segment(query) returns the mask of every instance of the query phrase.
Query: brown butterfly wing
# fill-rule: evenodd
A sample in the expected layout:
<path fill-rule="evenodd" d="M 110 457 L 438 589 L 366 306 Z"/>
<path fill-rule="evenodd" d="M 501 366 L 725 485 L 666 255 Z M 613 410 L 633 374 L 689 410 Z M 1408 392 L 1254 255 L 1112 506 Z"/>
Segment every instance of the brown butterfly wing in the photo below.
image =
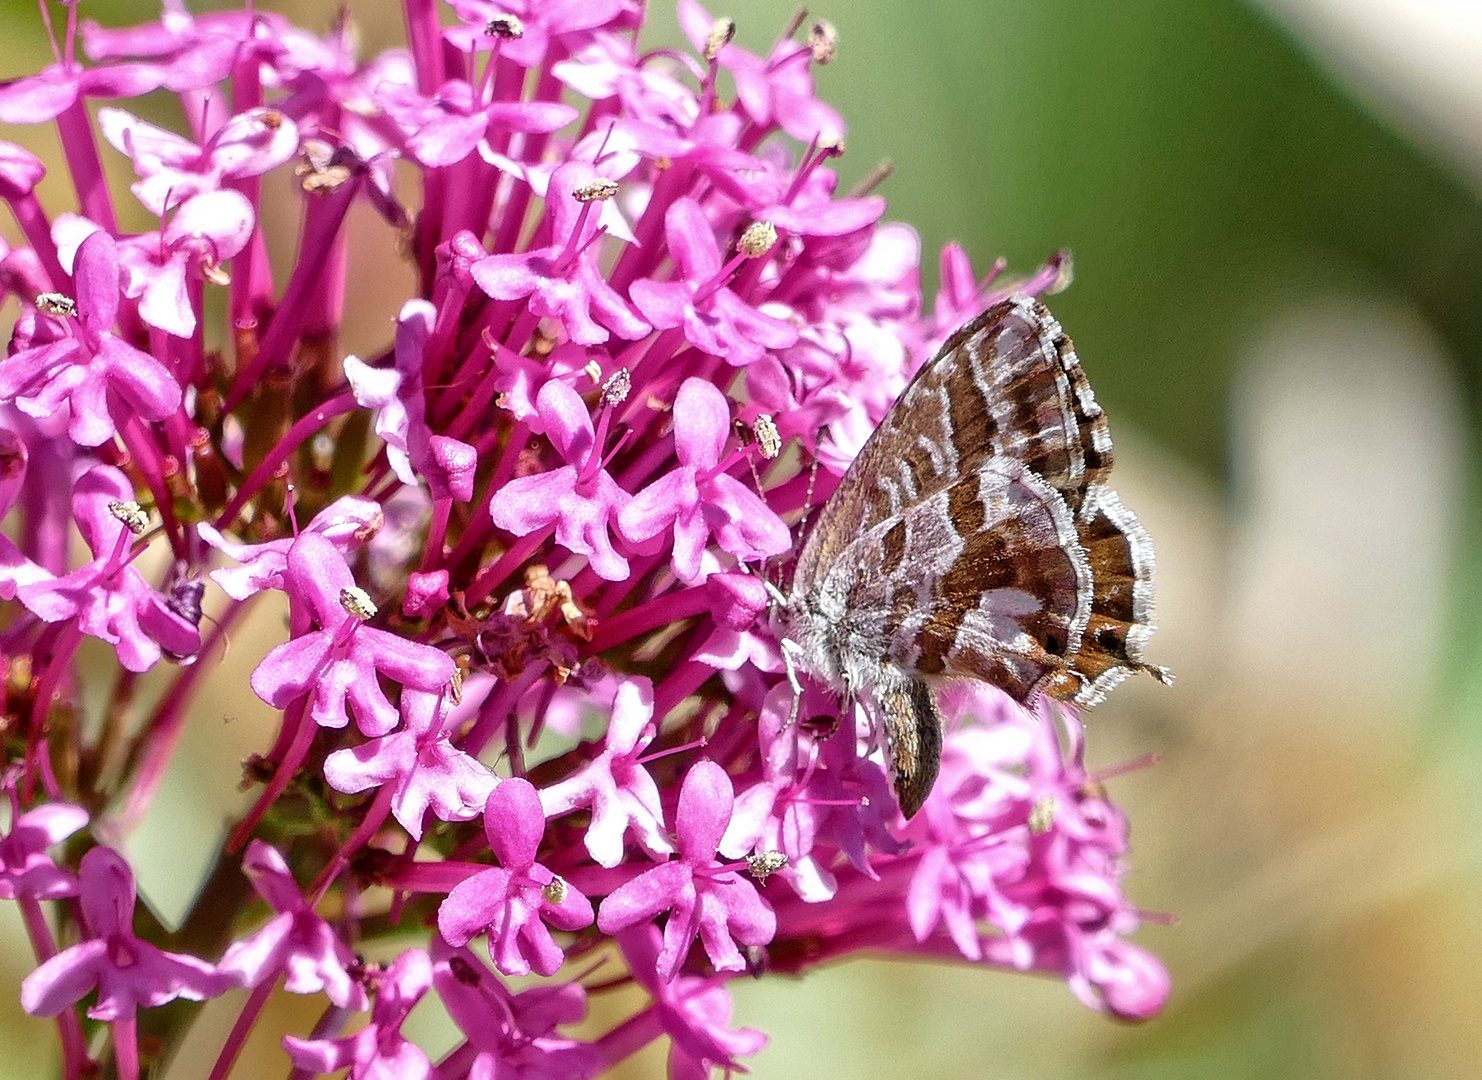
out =
<path fill-rule="evenodd" d="M 1091 612 L 1092 580 L 1073 516 L 1060 494 L 1021 464 L 1007 457 L 992 457 L 971 474 L 860 535 L 843 550 L 820 583 L 814 610 L 826 614 L 819 637 L 836 661 L 829 667 L 847 671 L 852 659 L 862 681 L 889 681 L 893 672 L 933 676 L 970 677 L 990 682 L 1022 701 L 1053 681 L 1076 651 Z"/>
<path fill-rule="evenodd" d="M 922 368 L 860 452 L 821 513 L 799 559 L 794 579 L 802 588 L 814 580 L 854 537 L 973 472 L 990 456 L 1005 456 L 1021 462 L 1065 494 L 1074 508 L 1087 477 L 1087 447 L 1094 451 L 1098 472 L 1110 467 L 1110 445 L 1103 418 L 1056 320 L 1033 298 L 1015 297 L 994 306 L 953 334 L 935 357 Z"/>
<path fill-rule="evenodd" d="M 1165 673 L 1140 662 L 1152 615 L 1152 547 L 1144 530 L 1104 483 L 1113 461 L 1109 429 L 1068 337 L 1045 307 L 1032 297 L 1014 297 L 991 308 L 952 335 L 933 360 L 924 366 L 862 450 L 822 512 L 800 556 L 794 578 L 794 590 L 812 589 L 851 543 L 885 523 L 898 525 L 913 507 L 979 473 L 984 463 L 995 456 L 1015 460 L 1056 492 L 1076 518 L 1071 546 L 1078 545 L 1089 568 L 1089 609 L 1078 632 L 1067 642 L 1057 636 L 1051 620 L 1033 641 L 1054 663 L 1031 686 L 1091 705 L 1130 671 L 1144 669 L 1162 678 Z M 990 635 L 966 634 L 959 640 L 946 632 L 956 615 L 940 614 L 941 633 L 907 670 L 984 678 L 1023 700 L 1027 686 L 1022 675 L 1008 677 L 1004 648 Z M 935 608 L 964 613 L 974 599 L 971 587 L 994 580 L 984 557 L 934 579 L 954 588 L 954 594 L 934 597 Z M 961 499 L 951 513 L 966 515 L 964 531 L 973 535 L 971 499 Z M 977 538 L 975 551 L 986 553 L 994 537 Z M 899 531 L 886 528 L 882 542 Z"/>

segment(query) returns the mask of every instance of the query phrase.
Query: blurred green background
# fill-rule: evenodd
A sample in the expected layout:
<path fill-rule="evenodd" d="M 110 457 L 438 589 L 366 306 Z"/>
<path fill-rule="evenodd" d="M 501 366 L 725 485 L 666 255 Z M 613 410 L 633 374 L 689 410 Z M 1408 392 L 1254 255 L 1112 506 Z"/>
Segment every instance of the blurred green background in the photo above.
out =
<path fill-rule="evenodd" d="M 773 1045 L 749 1064 L 757 1077 L 1482 1077 L 1482 851 L 1474 838 L 1482 719 L 1482 567 L 1475 439 L 1482 397 L 1482 93 L 1468 69 L 1482 53 L 1482 17 L 1475 4 L 1392 0 L 1122 0 L 1118 3 L 854 0 L 812 12 L 837 24 L 841 48 L 818 82 L 851 125 L 840 170 L 846 187 L 889 158 L 889 216 L 919 229 L 929 296 L 942 242 L 962 242 L 982 272 L 1000 253 L 1024 271 L 1061 246 L 1074 250 L 1076 284 L 1053 301 L 1111 418 L 1119 455 L 1117 485 L 1158 543 L 1160 627 L 1151 652 L 1180 675 L 1174 690 L 1128 685 L 1089 717 L 1091 762 L 1101 768 L 1154 751 L 1162 762 L 1111 784 L 1134 824 L 1129 894 L 1147 910 L 1177 915 L 1178 925 L 1147 925 L 1137 939 L 1169 963 L 1175 991 L 1163 1017 L 1132 1028 L 1086 1011 L 1057 983 L 962 967 L 858 961 L 801 980 L 734 984 L 738 1021 L 770 1032 Z M 0 1076 L 37 1076 L 51 1030 L 6 1012 L 0 1026 Z M 34 4 L 3 0 L 4 78 L 32 69 L 44 55 Z M 787 0 L 751 0 L 714 11 L 736 17 L 741 45 L 764 53 L 795 10 Z M 400 40 L 399 4 L 351 3 L 368 53 Z M 83 15 L 117 25 L 146 17 L 150 4 L 83 1 Z M 325 28 L 333 4 L 265 4 Z M 672 12 L 658 4 L 651 44 L 678 40 Z M 200 741 L 203 776 L 222 752 L 208 732 Z M 663 1057 L 650 1053 L 622 1075 L 654 1075 Z M 12 988 L 25 971 L 8 959 L 0 977 Z M 379 310 L 365 319 L 372 342 L 387 324 Z M 185 785 L 175 813 L 206 797 Z M 64 188 L 50 188 L 48 207 L 66 209 Z"/>

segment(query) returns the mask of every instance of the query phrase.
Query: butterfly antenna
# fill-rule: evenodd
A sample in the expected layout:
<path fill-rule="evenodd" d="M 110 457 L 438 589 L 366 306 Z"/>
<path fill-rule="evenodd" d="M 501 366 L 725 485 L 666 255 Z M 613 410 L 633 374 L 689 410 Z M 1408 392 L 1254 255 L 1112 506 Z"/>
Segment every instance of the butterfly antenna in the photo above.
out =
<path fill-rule="evenodd" d="M 219 661 L 224 662 L 229 655 L 231 643 L 230 635 L 228 627 L 218 619 L 204 612 L 202 617 L 221 630 L 222 640 L 222 648 Z"/>
<path fill-rule="evenodd" d="M 752 451 L 746 454 L 747 464 L 756 490 L 763 503 L 767 502 L 767 493 L 755 459 L 758 452 L 767 461 L 777 459 L 782 447 L 782 441 L 772 417 L 768 414 L 762 413 L 757 416 L 749 427 L 738 418 L 732 423 L 742 444 L 746 446 L 748 429 L 755 441 L 747 447 Z M 763 560 L 761 576 L 764 582 L 770 585 L 770 557 Z"/>
<path fill-rule="evenodd" d="M 798 532 L 800 537 L 806 536 L 807 526 L 813 509 L 816 480 L 819 464 L 819 459 L 816 449 L 817 442 L 813 453 L 805 496 L 803 513 L 798 525 Z M 825 437 L 827 430 L 826 426 L 819 430 L 818 439 Z"/>

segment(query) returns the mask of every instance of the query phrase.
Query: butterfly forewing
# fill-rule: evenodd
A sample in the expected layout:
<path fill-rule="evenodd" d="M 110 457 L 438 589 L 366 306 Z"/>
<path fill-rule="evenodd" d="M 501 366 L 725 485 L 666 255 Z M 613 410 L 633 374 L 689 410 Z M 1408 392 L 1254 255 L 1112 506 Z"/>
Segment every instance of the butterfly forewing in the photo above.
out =
<path fill-rule="evenodd" d="M 1070 346 L 1053 317 L 1033 298 L 1015 297 L 996 305 L 951 335 L 934 359 L 923 367 L 861 451 L 821 513 L 797 564 L 795 582 L 806 583 L 836 557 L 843 543 L 976 470 L 984 459 L 997 455 L 1020 461 L 1077 504 L 1087 476 L 1087 451 L 1091 449 L 1097 470 L 1110 469 L 1111 453 L 1104 420 Z"/>

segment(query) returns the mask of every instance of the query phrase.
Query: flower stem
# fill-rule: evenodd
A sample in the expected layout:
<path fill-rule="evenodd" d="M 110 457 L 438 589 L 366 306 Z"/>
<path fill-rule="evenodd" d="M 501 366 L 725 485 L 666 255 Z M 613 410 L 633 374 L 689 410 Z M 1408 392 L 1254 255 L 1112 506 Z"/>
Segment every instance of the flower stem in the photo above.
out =
<path fill-rule="evenodd" d="M 281 465 L 305 442 L 334 418 L 354 410 L 358 406 L 351 391 L 346 391 L 302 417 L 258 464 L 215 522 L 217 529 L 229 528 L 245 505 L 273 476 Z"/>
<path fill-rule="evenodd" d="M 253 989 L 238 1016 L 220 1051 L 207 1080 L 225 1080 L 229 1073 L 257 1020 L 276 986 L 276 976 L 266 979 Z"/>

